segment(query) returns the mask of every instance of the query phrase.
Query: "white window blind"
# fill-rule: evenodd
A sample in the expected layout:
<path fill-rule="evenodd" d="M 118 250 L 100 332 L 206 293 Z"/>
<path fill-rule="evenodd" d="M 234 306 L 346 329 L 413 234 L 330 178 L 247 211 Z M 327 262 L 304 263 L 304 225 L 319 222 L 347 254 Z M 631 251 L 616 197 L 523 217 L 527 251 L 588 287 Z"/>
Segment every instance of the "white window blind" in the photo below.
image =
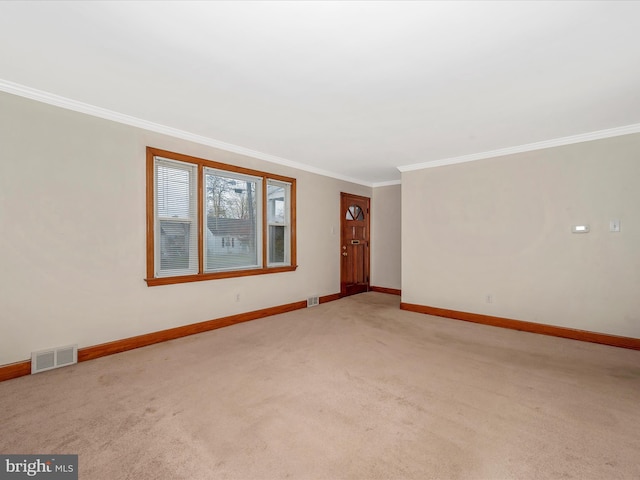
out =
<path fill-rule="evenodd" d="M 193 274 L 198 272 L 198 229 L 196 184 L 197 186 L 197 169 L 196 165 L 156 157 L 154 164 L 155 189 L 154 193 L 155 211 L 155 262 L 156 276 L 161 277 Z"/>

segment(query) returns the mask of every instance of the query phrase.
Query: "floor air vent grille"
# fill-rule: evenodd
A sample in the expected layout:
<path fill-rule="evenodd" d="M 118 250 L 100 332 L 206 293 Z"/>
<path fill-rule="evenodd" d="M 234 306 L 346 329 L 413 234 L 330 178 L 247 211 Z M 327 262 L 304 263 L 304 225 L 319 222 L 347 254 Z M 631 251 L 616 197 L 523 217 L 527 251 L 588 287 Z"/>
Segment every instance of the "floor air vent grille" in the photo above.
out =
<path fill-rule="evenodd" d="M 77 345 L 71 345 L 69 346 L 60 347 L 33 352 L 32 351 L 31 364 L 31 372 L 32 374 L 77 363 Z"/>

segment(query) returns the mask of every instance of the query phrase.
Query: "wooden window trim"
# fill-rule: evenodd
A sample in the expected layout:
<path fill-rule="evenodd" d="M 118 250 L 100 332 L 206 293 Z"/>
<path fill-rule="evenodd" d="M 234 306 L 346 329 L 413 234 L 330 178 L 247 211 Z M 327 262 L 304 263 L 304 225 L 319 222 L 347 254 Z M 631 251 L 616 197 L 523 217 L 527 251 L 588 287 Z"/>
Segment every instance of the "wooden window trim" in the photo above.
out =
<path fill-rule="evenodd" d="M 289 177 L 227 164 L 151 147 L 146 148 L 146 244 L 147 270 L 145 280 L 148 286 L 154 286 L 229 278 L 296 271 L 297 267 L 296 204 L 296 179 Z M 262 268 L 233 270 L 218 272 L 204 272 L 203 249 L 203 221 L 198 222 L 198 274 L 167 277 L 155 277 L 155 237 L 154 184 L 154 160 L 156 156 L 192 164 L 197 166 L 197 199 L 198 218 L 203 218 L 204 200 L 203 171 L 205 167 L 254 176 L 262 178 L 262 232 Z M 291 187 L 290 195 L 291 225 L 290 266 L 267 267 L 266 236 L 267 223 L 266 210 L 267 180 L 273 180 L 289 183 Z"/>

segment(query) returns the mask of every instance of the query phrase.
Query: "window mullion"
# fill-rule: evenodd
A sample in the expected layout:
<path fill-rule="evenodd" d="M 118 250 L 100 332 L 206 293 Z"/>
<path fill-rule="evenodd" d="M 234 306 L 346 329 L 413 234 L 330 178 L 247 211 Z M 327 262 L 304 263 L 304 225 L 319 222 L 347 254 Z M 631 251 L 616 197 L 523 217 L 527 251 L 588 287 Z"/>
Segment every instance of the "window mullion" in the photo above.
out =
<path fill-rule="evenodd" d="M 266 176 L 262 178 L 262 226 L 261 224 L 262 232 L 262 264 L 263 268 L 268 268 L 268 250 L 267 246 L 268 242 L 268 214 L 267 210 L 268 206 L 268 190 L 267 186 L 268 180 Z"/>
<path fill-rule="evenodd" d="M 203 207 L 204 203 L 203 199 L 204 191 L 203 184 L 204 180 L 203 167 L 200 163 L 197 167 L 197 213 L 196 218 L 201 219 L 198 223 L 198 245 L 197 249 L 198 253 L 198 273 L 201 274 L 204 272 L 204 268 L 203 264 L 204 240 L 203 238 L 206 226 L 206 218 Z"/>

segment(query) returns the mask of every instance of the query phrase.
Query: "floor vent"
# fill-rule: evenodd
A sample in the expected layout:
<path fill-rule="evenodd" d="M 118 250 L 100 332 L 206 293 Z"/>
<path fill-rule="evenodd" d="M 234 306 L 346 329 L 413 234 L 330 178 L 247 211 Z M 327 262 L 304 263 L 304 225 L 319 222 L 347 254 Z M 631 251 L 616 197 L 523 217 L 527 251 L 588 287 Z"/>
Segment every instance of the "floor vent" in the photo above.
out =
<path fill-rule="evenodd" d="M 69 346 L 59 347 L 51 349 L 43 350 L 36 352 L 32 352 L 31 361 L 31 373 L 33 374 L 77 363 L 77 345 L 71 345 Z"/>
<path fill-rule="evenodd" d="M 315 297 L 309 297 L 307 300 L 307 307 L 311 307 L 319 305 L 319 297 L 317 296 L 313 296 Z"/>

